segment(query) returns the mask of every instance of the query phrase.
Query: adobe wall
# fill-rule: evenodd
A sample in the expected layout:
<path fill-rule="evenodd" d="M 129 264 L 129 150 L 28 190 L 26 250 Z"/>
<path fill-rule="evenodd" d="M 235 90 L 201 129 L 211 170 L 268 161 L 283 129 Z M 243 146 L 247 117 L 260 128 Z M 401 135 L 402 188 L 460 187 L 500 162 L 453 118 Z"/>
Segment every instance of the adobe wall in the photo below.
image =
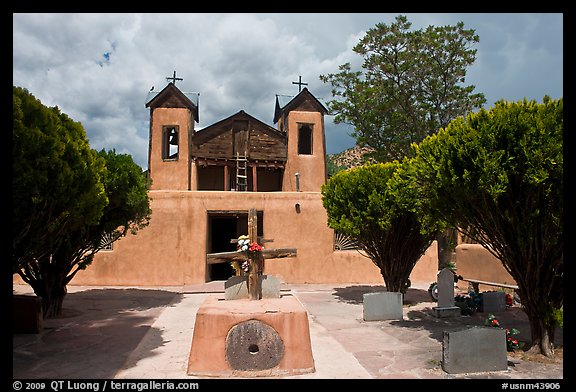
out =
<path fill-rule="evenodd" d="M 166 189 L 188 190 L 188 162 L 187 158 L 189 154 L 188 144 L 189 134 L 193 129 L 193 120 L 189 109 L 183 108 L 155 108 L 150 119 L 151 127 L 151 138 L 150 142 L 148 167 L 150 168 L 150 175 L 154 180 L 151 185 L 151 190 Z M 162 158 L 162 129 L 163 125 L 179 125 L 179 147 L 178 152 L 179 158 L 176 160 L 168 160 L 164 161 Z"/>
<path fill-rule="evenodd" d="M 474 279 L 497 283 L 516 285 L 517 284 L 510 274 L 504 268 L 500 260 L 479 244 L 461 244 L 456 247 L 456 262 L 457 274 L 462 276 L 465 279 Z M 499 288 L 495 286 L 480 285 L 480 291 L 492 290 L 498 290 Z M 468 282 L 459 280 L 458 287 L 463 290 L 467 290 L 468 286 Z"/>
<path fill-rule="evenodd" d="M 322 114 L 318 112 L 291 111 L 288 115 L 287 120 L 287 128 L 289 132 L 287 153 L 288 155 L 285 168 L 283 182 L 283 191 L 296 191 L 296 186 L 295 173 L 299 173 L 300 177 L 299 181 L 300 191 L 306 192 L 319 190 L 326 181 L 325 160 L 324 120 Z M 312 155 L 302 155 L 298 154 L 298 123 L 304 123 L 313 124 L 312 145 Z"/>
<path fill-rule="evenodd" d="M 271 192 L 267 193 L 237 192 L 222 192 L 150 191 L 152 214 L 150 225 L 135 235 L 130 235 L 114 243 L 114 251 L 102 251 L 97 254 L 92 264 L 86 270 L 78 272 L 71 285 L 176 286 L 206 282 L 206 258 L 208 210 L 247 210 L 253 208 L 263 211 L 264 238 L 275 240 L 264 245 L 273 248 L 292 247 L 297 248 L 297 257 L 271 260 L 266 260 L 265 273 L 277 275 L 287 283 L 351 283 L 384 284 L 379 270 L 372 262 L 355 251 L 333 251 L 333 231 L 327 227 L 327 216 L 319 192 Z M 437 270 L 437 252 L 435 242 L 417 264 L 411 277 L 412 282 L 435 282 Z M 300 204 L 299 213 L 295 205 Z"/>

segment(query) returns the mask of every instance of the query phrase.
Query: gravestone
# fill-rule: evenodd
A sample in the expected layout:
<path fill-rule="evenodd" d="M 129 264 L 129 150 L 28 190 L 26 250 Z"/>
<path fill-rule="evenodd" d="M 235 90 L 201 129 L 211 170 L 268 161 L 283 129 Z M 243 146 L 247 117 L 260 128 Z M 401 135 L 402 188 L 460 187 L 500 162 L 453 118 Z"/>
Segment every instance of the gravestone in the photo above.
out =
<path fill-rule="evenodd" d="M 482 299 L 481 304 L 479 311 L 482 312 L 486 312 L 490 313 L 495 312 L 501 312 L 506 310 L 506 294 L 502 291 L 495 292 L 486 292 L 480 294 Z"/>
<path fill-rule="evenodd" d="M 506 336 L 505 330 L 500 328 L 486 327 L 480 327 L 477 326 L 457 331 L 444 332 L 442 347 L 442 367 L 445 372 L 453 374 L 460 373 L 469 373 L 507 370 L 507 359 Z"/>
<path fill-rule="evenodd" d="M 363 295 L 363 317 L 364 321 L 398 320 L 403 320 L 403 310 L 402 306 L 403 300 L 403 295 L 399 292 L 378 292 L 376 293 L 367 293 Z"/>
<path fill-rule="evenodd" d="M 461 313 L 461 309 L 455 305 L 454 294 L 454 274 L 451 270 L 444 268 L 437 274 L 438 292 L 438 306 L 433 308 L 434 314 L 437 318 L 459 316 Z"/>

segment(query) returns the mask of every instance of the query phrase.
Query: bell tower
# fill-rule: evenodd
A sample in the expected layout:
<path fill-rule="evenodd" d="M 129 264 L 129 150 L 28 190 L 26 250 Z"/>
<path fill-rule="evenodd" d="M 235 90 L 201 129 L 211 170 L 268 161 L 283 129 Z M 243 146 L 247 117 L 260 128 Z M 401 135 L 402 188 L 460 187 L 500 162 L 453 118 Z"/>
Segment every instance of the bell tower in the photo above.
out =
<path fill-rule="evenodd" d="M 305 87 L 292 100 L 285 96 L 276 96 L 276 108 L 274 122 L 278 124 L 279 130 L 286 132 L 288 141 L 287 160 L 284 173 L 282 191 L 297 191 L 320 192 L 322 186 L 326 181 L 326 156 L 324 117 L 328 110 Z"/>
<path fill-rule="evenodd" d="M 160 92 L 149 92 L 146 107 L 150 109 L 149 147 L 148 164 L 149 174 L 152 181 L 151 190 L 191 190 L 191 184 L 190 140 L 194 130 L 194 123 L 198 121 L 198 93 L 184 93 L 174 85 L 177 80 L 183 80 L 177 77 L 174 71 L 174 76 L 166 79 L 171 80 Z"/>

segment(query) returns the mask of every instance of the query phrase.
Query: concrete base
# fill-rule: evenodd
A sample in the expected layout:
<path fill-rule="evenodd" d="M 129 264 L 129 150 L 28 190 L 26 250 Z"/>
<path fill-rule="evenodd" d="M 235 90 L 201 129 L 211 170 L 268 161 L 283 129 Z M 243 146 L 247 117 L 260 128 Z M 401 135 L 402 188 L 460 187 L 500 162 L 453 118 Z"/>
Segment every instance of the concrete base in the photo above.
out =
<path fill-rule="evenodd" d="M 433 307 L 433 309 L 435 317 L 439 318 L 443 318 L 460 316 L 461 314 L 461 308 L 456 306 L 452 306 L 454 307 Z"/>
<path fill-rule="evenodd" d="M 225 300 L 249 299 L 248 284 L 248 276 L 232 276 L 225 283 Z M 274 276 L 266 275 L 261 275 L 259 276 L 262 293 L 262 298 L 280 298 L 280 280 Z"/>
<path fill-rule="evenodd" d="M 16 334 L 39 334 L 43 329 L 42 299 L 35 295 L 13 295 L 12 310 L 12 331 Z"/>
<path fill-rule="evenodd" d="M 208 297 L 197 311 L 193 336 L 187 371 L 187 375 L 215 377 L 251 377 L 296 375 L 315 372 L 307 313 L 300 301 L 291 295 L 284 295 L 280 298 L 264 298 L 260 300 L 243 299 L 228 301 L 221 294 Z M 234 365 L 237 358 L 248 358 L 259 355 L 265 356 L 269 354 L 278 357 L 273 367 L 263 369 L 270 361 L 264 357 L 257 367 L 249 369 Z M 255 321 L 264 328 L 251 335 L 249 333 Z M 247 331 L 246 340 L 236 335 L 243 330 Z M 256 339 L 250 345 L 242 341 Z M 261 337 L 262 330 L 266 336 Z M 230 361 L 229 355 L 234 355 Z"/>

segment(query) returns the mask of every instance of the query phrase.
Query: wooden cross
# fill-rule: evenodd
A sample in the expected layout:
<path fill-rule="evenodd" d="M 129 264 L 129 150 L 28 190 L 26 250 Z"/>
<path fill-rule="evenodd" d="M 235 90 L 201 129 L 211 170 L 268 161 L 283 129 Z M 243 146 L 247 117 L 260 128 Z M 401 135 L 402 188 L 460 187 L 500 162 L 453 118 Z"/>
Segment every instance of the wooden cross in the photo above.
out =
<path fill-rule="evenodd" d="M 308 85 L 308 83 L 301 82 L 302 77 L 300 75 L 299 77 L 299 81 L 297 82 L 292 82 L 292 84 L 298 84 L 299 86 L 299 92 L 301 92 L 302 85 Z"/>
<path fill-rule="evenodd" d="M 263 248 L 256 260 L 249 260 L 250 264 L 248 279 L 248 286 L 249 298 L 252 300 L 258 300 L 262 298 L 262 294 L 260 277 L 263 272 L 265 259 L 285 258 L 290 257 L 296 257 L 297 253 L 297 248 L 283 248 L 271 249 Z M 242 262 L 246 260 L 246 256 L 245 252 L 239 251 L 233 252 L 224 252 L 207 254 L 207 264 L 215 264 L 235 261 Z M 249 210 L 248 219 L 248 233 L 250 244 L 254 243 L 258 243 L 257 228 L 257 210 L 253 208 Z M 272 240 L 261 240 L 261 242 L 269 242 Z"/>
<path fill-rule="evenodd" d="M 177 78 L 176 76 L 176 72 L 175 70 L 172 77 L 166 77 L 167 80 L 172 80 L 171 84 L 175 84 L 176 79 L 177 80 L 182 81 L 183 79 L 181 78 Z"/>

